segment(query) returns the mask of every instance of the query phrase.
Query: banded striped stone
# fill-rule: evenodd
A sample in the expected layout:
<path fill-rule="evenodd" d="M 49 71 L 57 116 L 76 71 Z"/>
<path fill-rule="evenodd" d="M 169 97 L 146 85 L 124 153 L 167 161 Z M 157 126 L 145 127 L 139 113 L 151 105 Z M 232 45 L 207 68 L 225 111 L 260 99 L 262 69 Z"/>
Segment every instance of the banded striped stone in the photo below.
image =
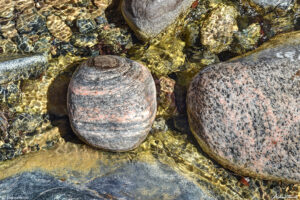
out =
<path fill-rule="evenodd" d="M 157 106 L 156 99 L 156 90 L 154 81 L 148 69 L 137 62 L 125 58 L 109 56 L 99 56 L 90 59 L 82 64 L 74 73 L 69 85 L 68 92 L 68 109 L 71 126 L 74 131 L 83 141 L 92 146 L 113 151 L 125 151 L 130 150 L 138 146 L 146 137 L 155 118 Z"/>

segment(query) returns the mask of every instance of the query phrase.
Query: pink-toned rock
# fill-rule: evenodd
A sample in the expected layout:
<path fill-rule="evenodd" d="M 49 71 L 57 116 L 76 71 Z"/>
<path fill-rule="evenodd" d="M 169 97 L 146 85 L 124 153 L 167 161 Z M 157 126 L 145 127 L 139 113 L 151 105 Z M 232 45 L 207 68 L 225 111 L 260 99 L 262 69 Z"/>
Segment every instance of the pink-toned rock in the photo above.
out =
<path fill-rule="evenodd" d="M 156 116 L 157 103 L 156 102 L 156 90 L 154 81 L 149 70 L 140 64 L 134 61 L 116 56 L 98 56 L 83 63 L 74 73 L 70 82 L 68 93 L 68 109 L 71 126 L 74 131 L 83 141 L 92 146 L 113 151 L 125 151 L 130 150 L 138 146 L 146 137 Z"/>
<path fill-rule="evenodd" d="M 245 57 L 236 59 L 231 61 L 210 66 L 200 72 L 193 80 L 189 88 L 187 101 L 189 121 L 191 129 L 204 151 L 221 164 L 239 174 L 260 177 L 265 179 L 280 180 L 291 182 L 300 182 L 300 31 L 281 36 L 272 40 L 261 48 Z"/>

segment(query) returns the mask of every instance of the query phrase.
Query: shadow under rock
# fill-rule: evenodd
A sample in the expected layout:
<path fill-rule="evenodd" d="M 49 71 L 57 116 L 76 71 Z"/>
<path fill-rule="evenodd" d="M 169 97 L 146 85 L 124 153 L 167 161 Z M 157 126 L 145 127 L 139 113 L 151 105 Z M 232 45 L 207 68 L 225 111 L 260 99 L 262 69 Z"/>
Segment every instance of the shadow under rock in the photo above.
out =
<path fill-rule="evenodd" d="M 105 11 L 105 16 L 109 24 L 113 24 L 117 27 L 121 29 L 128 29 L 128 30 L 131 34 L 132 39 L 134 44 L 139 44 L 143 43 L 143 42 L 139 40 L 131 29 L 128 25 L 123 16 L 121 10 L 121 0 L 113 0 L 110 6 L 109 5 Z"/>
<path fill-rule="evenodd" d="M 51 123 L 54 127 L 58 127 L 60 135 L 66 142 L 70 142 L 78 144 L 84 144 L 77 137 L 74 132 L 73 132 L 69 122 L 67 107 L 67 96 L 68 86 L 71 79 L 73 73 L 79 64 L 75 63 L 75 64 L 71 65 L 63 72 L 56 77 L 53 81 L 49 87 L 47 94 L 47 111 L 49 114 Z"/>

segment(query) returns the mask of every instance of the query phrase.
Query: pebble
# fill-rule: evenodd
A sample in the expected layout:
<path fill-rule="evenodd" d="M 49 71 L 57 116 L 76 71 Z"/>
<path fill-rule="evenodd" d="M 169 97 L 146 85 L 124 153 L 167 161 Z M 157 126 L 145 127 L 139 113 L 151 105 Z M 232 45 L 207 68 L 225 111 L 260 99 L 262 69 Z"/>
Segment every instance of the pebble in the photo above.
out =
<path fill-rule="evenodd" d="M 27 35 L 16 35 L 18 36 L 13 39 L 16 41 L 18 49 L 19 49 L 19 51 L 26 53 L 32 53 L 34 49 L 33 44 L 32 46 L 32 41 L 29 39 Z"/>
<path fill-rule="evenodd" d="M 11 0 L 0 0 L 0 17 L 3 18 L 9 18 L 13 17 L 14 12 L 12 11 L 14 11 L 14 7 L 15 1 Z"/>
<path fill-rule="evenodd" d="M 5 38 L 12 38 L 16 36 L 17 36 L 18 33 L 15 27 L 16 26 L 14 21 L 12 21 L 9 19 L 3 19 L 5 20 L 0 20 L 0 31 Z"/>
<path fill-rule="evenodd" d="M 71 42 L 74 46 L 79 47 L 91 47 L 95 46 L 98 42 L 98 34 L 96 33 L 91 33 L 89 34 L 74 34 L 72 37 Z"/>
<path fill-rule="evenodd" d="M 25 13 L 20 15 L 17 20 L 16 24 L 16 28 L 20 34 L 32 34 L 30 35 L 36 34 L 40 34 L 48 31 L 47 30 L 46 24 L 44 18 L 37 14 L 34 14 L 31 12 L 28 13 Z"/>
<path fill-rule="evenodd" d="M 188 9 L 195 0 L 163 0 L 165 1 L 157 0 L 123 0 L 121 6 L 121 10 L 124 17 L 128 24 L 133 30 L 137 35 L 140 38 L 144 40 L 155 37 L 156 36 L 174 22 L 179 16 L 182 13 Z"/>
<path fill-rule="evenodd" d="M 95 30 L 96 28 L 96 22 L 92 19 L 77 19 L 76 24 L 76 25 L 78 28 L 80 33 L 85 34 L 89 33 Z"/>
<path fill-rule="evenodd" d="M 59 17 L 54 15 L 49 15 L 51 16 L 47 17 L 47 21 L 46 24 L 48 29 L 53 36 L 58 39 L 65 42 L 69 42 L 70 39 L 72 35 L 72 32 L 69 26 L 67 26 L 65 22 Z"/>
<path fill-rule="evenodd" d="M 255 3 L 263 7 L 263 8 L 267 8 L 272 7 L 270 8 L 274 8 L 278 7 L 276 8 L 286 9 L 293 6 L 294 5 L 294 1 L 292 0 L 251 0 Z"/>
<path fill-rule="evenodd" d="M 0 58 L 0 84 L 21 80 L 27 79 L 31 77 L 36 77 L 40 75 L 47 67 L 48 62 L 47 57 L 46 55 L 18 55 L 12 56 L 2 55 Z"/>
<path fill-rule="evenodd" d="M 157 116 L 163 117 L 166 119 L 167 119 L 177 114 L 177 110 L 175 102 L 175 96 L 174 92 L 176 81 L 168 77 L 162 76 L 155 82 L 157 82 L 158 98 L 158 107 Z"/>
<path fill-rule="evenodd" d="M 6 105 L 5 104 L 9 106 L 14 105 L 19 102 L 21 95 L 21 91 L 19 85 L 12 83 L 4 85 L 0 85 L 0 101 L 2 105 Z"/>
<path fill-rule="evenodd" d="M 300 183 L 300 64 L 300 32 L 295 32 L 282 35 L 265 44 L 260 48 L 242 58 L 237 58 L 231 61 L 210 66 L 202 70 L 193 80 L 189 88 L 187 100 L 189 121 L 191 129 L 204 151 L 221 164 L 239 174 L 247 176 L 255 176 L 265 179 Z"/>
<path fill-rule="evenodd" d="M 238 27 L 236 19 L 238 13 L 235 7 L 223 4 L 220 4 L 219 6 L 211 11 L 207 17 L 203 22 L 200 33 L 201 37 L 201 43 L 208 48 L 211 52 L 215 53 L 219 53 L 223 51 L 228 50 L 233 40 L 233 34 L 238 31 Z"/>
<path fill-rule="evenodd" d="M 79 137 L 88 144 L 95 147 L 113 151 L 125 151 L 130 150 L 138 146 L 146 137 L 150 130 L 156 114 L 156 90 L 154 81 L 148 69 L 140 64 L 134 61 L 116 56 L 97 56 L 83 63 L 74 73 L 70 82 L 68 93 L 68 108 L 69 116 L 72 128 Z"/>

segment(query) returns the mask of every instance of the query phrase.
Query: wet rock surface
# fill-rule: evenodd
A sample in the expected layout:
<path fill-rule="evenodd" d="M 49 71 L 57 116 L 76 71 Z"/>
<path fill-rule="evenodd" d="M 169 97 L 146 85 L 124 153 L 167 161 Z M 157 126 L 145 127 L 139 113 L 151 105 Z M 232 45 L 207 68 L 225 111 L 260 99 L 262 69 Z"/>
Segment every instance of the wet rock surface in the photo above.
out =
<path fill-rule="evenodd" d="M 201 71 L 194 79 L 190 85 L 187 102 L 190 126 L 201 147 L 211 156 L 225 166 L 240 174 L 257 176 L 268 179 L 283 180 L 293 182 L 300 182 L 300 146 L 299 142 L 300 136 L 300 75 L 299 55 L 300 47 L 299 41 L 300 35 L 299 31 L 276 38 L 254 52 L 230 62 L 210 66 Z"/>
<path fill-rule="evenodd" d="M 268 8 L 266 7 L 270 7 L 274 8 L 277 7 L 285 9 L 293 5 L 294 3 L 294 1 L 292 0 L 253 0 L 251 1 L 263 7 Z"/>
<path fill-rule="evenodd" d="M 234 32 L 237 32 L 238 28 L 236 18 L 238 14 L 235 7 L 223 4 L 211 11 L 208 17 L 204 21 L 201 27 L 201 40 L 202 44 L 206 46 L 211 52 L 215 53 L 219 53 L 223 51 L 228 49 L 233 40 L 233 36 Z"/>
<path fill-rule="evenodd" d="M 216 199 L 200 189 L 192 182 L 186 179 L 175 171 L 165 165 L 159 164 L 133 163 L 127 163 L 112 171 L 109 174 L 87 180 L 85 184 L 73 184 L 77 181 L 75 179 L 68 181 L 58 178 L 56 178 L 49 174 L 38 170 L 31 172 L 26 172 L 16 176 L 6 179 L 0 181 L 0 197 L 4 197 L 8 199 L 13 198 L 42 199 L 69 199 L 73 198 L 80 199 L 149 199 L 164 199 L 168 196 L 168 199 L 190 199 L 194 200 L 203 199 Z M 150 192 L 152 196 L 148 196 Z"/>
<path fill-rule="evenodd" d="M 163 1 L 155 0 L 123 0 L 121 7 L 123 15 L 127 22 L 140 38 L 144 39 L 148 39 L 154 37 L 164 30 L 167 27 L 171 24 L 175 22 L 176 18 L 183 12 L 187 10 L 191 4 L 192 4 L 193 0 L 167 0 Z"/>
<path fill-rule="evenodd" d="M 146 137 L 150 130 L 156 114 L 156 91 L 154 81 L 148 69 L 135 61 L 115 56 L 98 56 L 83 63 L 75 72 L 70 82 L 68 93 L 68 106 L 70 121 L 73 129 L 78 136 L 87 143 L 95 147 L 101 148 L 114 151 L 124 151 L 132 149 L 139 145 Z"/>
<path fill-rule="evenodd" d="M 36 77 L 39 75 L 47 68 L 48 60 L 46 55 L 34 55 L 30 56 L 22 55 L 18 55 L 14 56 L 10 55 L 2 55 L 0 58 L 0 82 L 1 84 L 9 82 L 14 81 L 25 79 L 32 77 Z"/>
<path fill-rule="evenodd" d="M 101 171 L 109 173 L 116 169 L 113 163 L 123 160 L 135 163 L 150 155 L 172 168 L 176 168 L 184 179 L 193 180 L 199 191 L 215 192 L 216 199 L 271 199 L 277 196 L 299 196 L 299 184 L 290 184 L 247 177 L 243 178 L 220 166 L 203 153 L 189 131 L 185 105 L 186 87 L 194 75 L 206 65 L 224 61 L 236 55 L 240 55 L 260 45 L 278 33 L 299 30 L 299 1 L 293 1 L 287 9 L 279 6 L 261 6 L 251 1 L 197 0 L 169 26 L 153 39 L 144 42 L 138 41 L 122 16 L 118 0 L 0 0 L 0 16 L 0 54 L 10 55 L 19 53 L 48 54 L 49 67 L 36 77 L 3 84 L 0 87 L 0 172 L 0 179 L 14 176 L 26 170 L 32 171 L 41 166 L 47 171 L 59 173 L 63 183 L 68 173 L 65 169 L 76 169 L 76 175 L 89 170 L 92 163 L 105 162 L 100 165 Z M 160 82 L 161 91 L 157 97 L 163 112 L 163 118 L 158 115 L 146 140 L 137 148 L 126 153 L 114 153 L 92 148 L 80 141 L 72 131 L 67 115 L 67 87 L 72 74 L 79 64 L 92 56 L 113 54 L 129 58 L 145 65 Z M 77 188 L 53 188 L 54 193 L 66 199 L 76 198 L 76 192 L 82 197 L 91 198 L 90 193 L 84 189 L 80 192 Z M 204 45 L 201 39 L 201 31 L 205 30 L 202 25 L 204 21 L 208 25 L 206 38 L 213 34 L 211 45 Z M 51 189 L 40 195 L 39 199 L 53 199 Z M 170 78 L 176 82 L 173 91 L 173 82 L 165 81 Z M 218 35 L 225 43 L 218 43 Z M 83 183 L 82 179 L 78 180 L 75 185 Z M 92 171 L 81 176 L 88 177 Z M 167 195 L 159 199 L 169 199 Z M 237 18 L 231 17 L 237 12 Z M 147 191 L 150 196 L 154 191 Z M 82 196 L 83 191 L 88 196 Z M 31 187 L 28 181 L 26 186 Z"/>

